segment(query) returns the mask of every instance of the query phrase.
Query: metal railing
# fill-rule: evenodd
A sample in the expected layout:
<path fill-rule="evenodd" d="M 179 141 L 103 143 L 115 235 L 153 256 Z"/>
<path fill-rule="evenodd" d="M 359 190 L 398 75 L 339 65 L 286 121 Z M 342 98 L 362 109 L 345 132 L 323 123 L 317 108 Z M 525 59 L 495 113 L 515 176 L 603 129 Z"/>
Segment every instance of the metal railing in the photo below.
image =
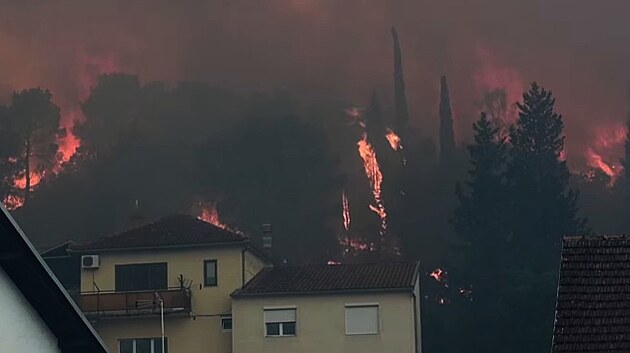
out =
<path fill-rule="evenodd" d="M 180 312 L 187 313 L 191 312 L 191 293 L 189 289 L 180 287 L 174 287 L 165 289 L 136 291 L 105 291 L 99 290 L 80 293 L 75 299 L 81 309 L 86 315 L 107 316 L 125 316 L 160 315 L 160 304 L 156 297 L 161 298 L 164 306 L 164 314 Z"/>

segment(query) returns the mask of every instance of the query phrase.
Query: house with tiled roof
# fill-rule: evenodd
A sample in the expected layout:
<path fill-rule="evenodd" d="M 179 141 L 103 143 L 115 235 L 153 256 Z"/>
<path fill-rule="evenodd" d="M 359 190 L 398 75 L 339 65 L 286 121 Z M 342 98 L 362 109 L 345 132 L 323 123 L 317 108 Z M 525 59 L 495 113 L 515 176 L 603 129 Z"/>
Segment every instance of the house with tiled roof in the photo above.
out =
<path fill-rule="evenodd" d="M 630 352 L 630 238 L 625 236 L 601 236 L 599 237 L 565 237 L 563 243 L 552 349 L 552 353 L 579 353 L 583 352 L 596 353 Z"/>
<path fill-rule="evenodd" d="M 91 321 L 111 352 L 126 353 L 176 353 L 197 352 L 232 353 L 232 340 L 231 293 L 245 284 L 264 267 L 270 265 L 268 257 L 253 247 L 248 236 L 221 228 L 188 215 L 171 215 L 120 233 L 104 237 L 82 244 L 71 244 L 69 252 L 80 259 L 80 294 L 76 296 L 76 300 L 83 312 Z"/>
<path fill-rule="evenodd" d="M 388 262 L 380 263 L 266 267 L 241 288 L 232 293 L 232 315 L 235 325 L 233 333 L 233 352 L 244 353 L 264 353 L 287 352 L 316 353 L 374 352 L 421 353 L 420 291 L 419 264 L 411 262 Z"/>
<path fill-rule="evenodd" d="M 3 337 L 0 341 L 0 352 L 76 353 L 107 353 L 105 346 L 97 334 L 47 265 L 3 206 L 0 204 L 0 306 L 2 310 L 0 317 L 0 327 Z"/>

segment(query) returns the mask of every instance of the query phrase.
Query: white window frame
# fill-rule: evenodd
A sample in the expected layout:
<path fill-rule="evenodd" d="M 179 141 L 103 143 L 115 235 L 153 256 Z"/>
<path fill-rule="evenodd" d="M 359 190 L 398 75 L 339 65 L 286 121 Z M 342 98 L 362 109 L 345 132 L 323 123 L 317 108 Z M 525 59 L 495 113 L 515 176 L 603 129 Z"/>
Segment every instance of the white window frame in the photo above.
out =
<path fill-rule="evenodd" d="M 380 307 L 379 303 L 348 303 L 344 305 L 345 325 L 345 334 L 349 336 L 374 335 L 380 334 L 381 328 L 381 324 L 380 319 L 381 321 Z M 349 332 L 348 327 L 348 310 L 353 308 L 376 308 L 376 332 L 357 333 L 353 332 Z"/>
<path fill-rule="evenodd" d="M 265 337 L 273 338 L 282 337 L 293 337 L 297 336 L 298 328 L 297 323 L 298 315 L 298 311 L 296 306 L 283 306 L 279 307 L 263 307 L 263 319 L 264 331 Z M 265 312 L 272 311 L 279 311 L 282 310 L 294 310 L 295 321 L 266 321 Z M 267 331 L 267 323 L 279 323 L 279 335 L 269 335 Z M 283 323 L 290 323 L 292 322 L 295 326 L 295 334 L 284 334 L 283 330 L 284 327 Z"/>
<path fill-rule="evenodd" d="M 220 324 L 221 332 L 227 333 L 228 332 L 232 332 L 233 328 L 233 323 L 232 316 L 230 315 L 224 315 L 220 317 Z M 224 326 L 224 321 L 227 321 L 225 320 L 230 320 L 232 323 L 232 328 L 230 329 L 225 329 Z"/>
<path fill-rule="evenodd" d="M 151 340 L 152 344 L 151 345 L 151 353 L 155 353 L 156 349 L 155 344 L 159 344 L 161 349 L 161 342 L 162 338 L 160 337 L 149 337 L 145 338 L 129 338 L 119 339 L 118 342 L 118 352 L 120 353 L 122 351 L 121 346 L 122 342 L 125 341 L 131 341 L 133 342 L 133 346 L 132 353 L 136 353 L 137 349 L 137 341 L 140 340 Z M 168 352 L 168 341 L 165 336 L 165 351 Z"/>

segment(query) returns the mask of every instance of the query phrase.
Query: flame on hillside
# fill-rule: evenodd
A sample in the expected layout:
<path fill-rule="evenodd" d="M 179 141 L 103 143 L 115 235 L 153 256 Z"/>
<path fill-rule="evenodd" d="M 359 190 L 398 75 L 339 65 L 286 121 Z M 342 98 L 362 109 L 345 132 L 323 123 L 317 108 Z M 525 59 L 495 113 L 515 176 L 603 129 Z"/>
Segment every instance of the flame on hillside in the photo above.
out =
<path fill-rule="evenodd" d="M 384 236 L 387 229 L 387 214 L 381 195 L 381 187 L 383 179 L 376 153 L 367 138 L 367 134 L 363 133 L 362 137 L 357 143 L 359 154 L 363 161 L 365 173 L 369 180 L 372 191 L 374 203 L 370 204 L 369 208 L 378 215 L 381 220 L 380 235 Z"/>
<path fill-rule="evenodd" d="M 222 229 L 229 230 L 228 226 L 223 222 L 221 221 L 219 213 L 216 207 L 216 203 L 211 202 L 207 202 L 203 203 L 201 201 L 198 205 L 200 210 L 197 217 L 198 219 L 211 224 L 217 227 Z"/>
<path fill-rule="evenodd" d="M 344 190 L 343 192 L 342 190 L 342 216 L 344 229 L 347 231 L 349 230 L 351 222 L 351 218 L 350 214 L 349 203 L 348 199 Z"/>

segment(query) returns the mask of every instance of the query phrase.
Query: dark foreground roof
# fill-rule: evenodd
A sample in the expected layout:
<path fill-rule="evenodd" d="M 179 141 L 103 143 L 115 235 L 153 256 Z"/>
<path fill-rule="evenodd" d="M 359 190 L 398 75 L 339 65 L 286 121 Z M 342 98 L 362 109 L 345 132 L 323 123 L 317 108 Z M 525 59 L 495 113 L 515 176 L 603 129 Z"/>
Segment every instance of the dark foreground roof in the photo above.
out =
<path fill-rule="evenodd" d="M 418 277 L 419 265 L 414 262 L 388 262 L 386 263 L 352 264 L 324 265 L 296 266 L 285 266 L 263 269 L 243 287 L 235 291 L 232 296 L 236 297 L 264 295 L 300 294 L 343 291 L 341 292 L 381 291 L 412 290 Z"/>
<path fill-rule="evenodd" d="M 552 352 L 587 352 L 591 353 L 616 352 L 630 352 L 630 238 L 623 236 L 614 237 L 566 237 L 563 242 L 562 257 L 560 272 L 553 345 Z"/>
<path fill-rule="evenodd" d="M 210 245 L 245 242 L 249 239 L 244 235 L 223 229 L 188 215 L 178 214 L 165 217 L 151 223 L 111 236 L 104 237 L 88 243 L 70 246 L 72 251 L 90 251 L 122 249 L 155 248 L 166 247 Z"/>
<path fill-rule="evenodd" d="M 106 348 L 91 326 L 47 266 L 4 207 L 0 206 L 0 266 L 13 282 L 57 339 L 62 353 L 107 353 Z M 9 336 L 3 339 L 11 339 Z"/>

